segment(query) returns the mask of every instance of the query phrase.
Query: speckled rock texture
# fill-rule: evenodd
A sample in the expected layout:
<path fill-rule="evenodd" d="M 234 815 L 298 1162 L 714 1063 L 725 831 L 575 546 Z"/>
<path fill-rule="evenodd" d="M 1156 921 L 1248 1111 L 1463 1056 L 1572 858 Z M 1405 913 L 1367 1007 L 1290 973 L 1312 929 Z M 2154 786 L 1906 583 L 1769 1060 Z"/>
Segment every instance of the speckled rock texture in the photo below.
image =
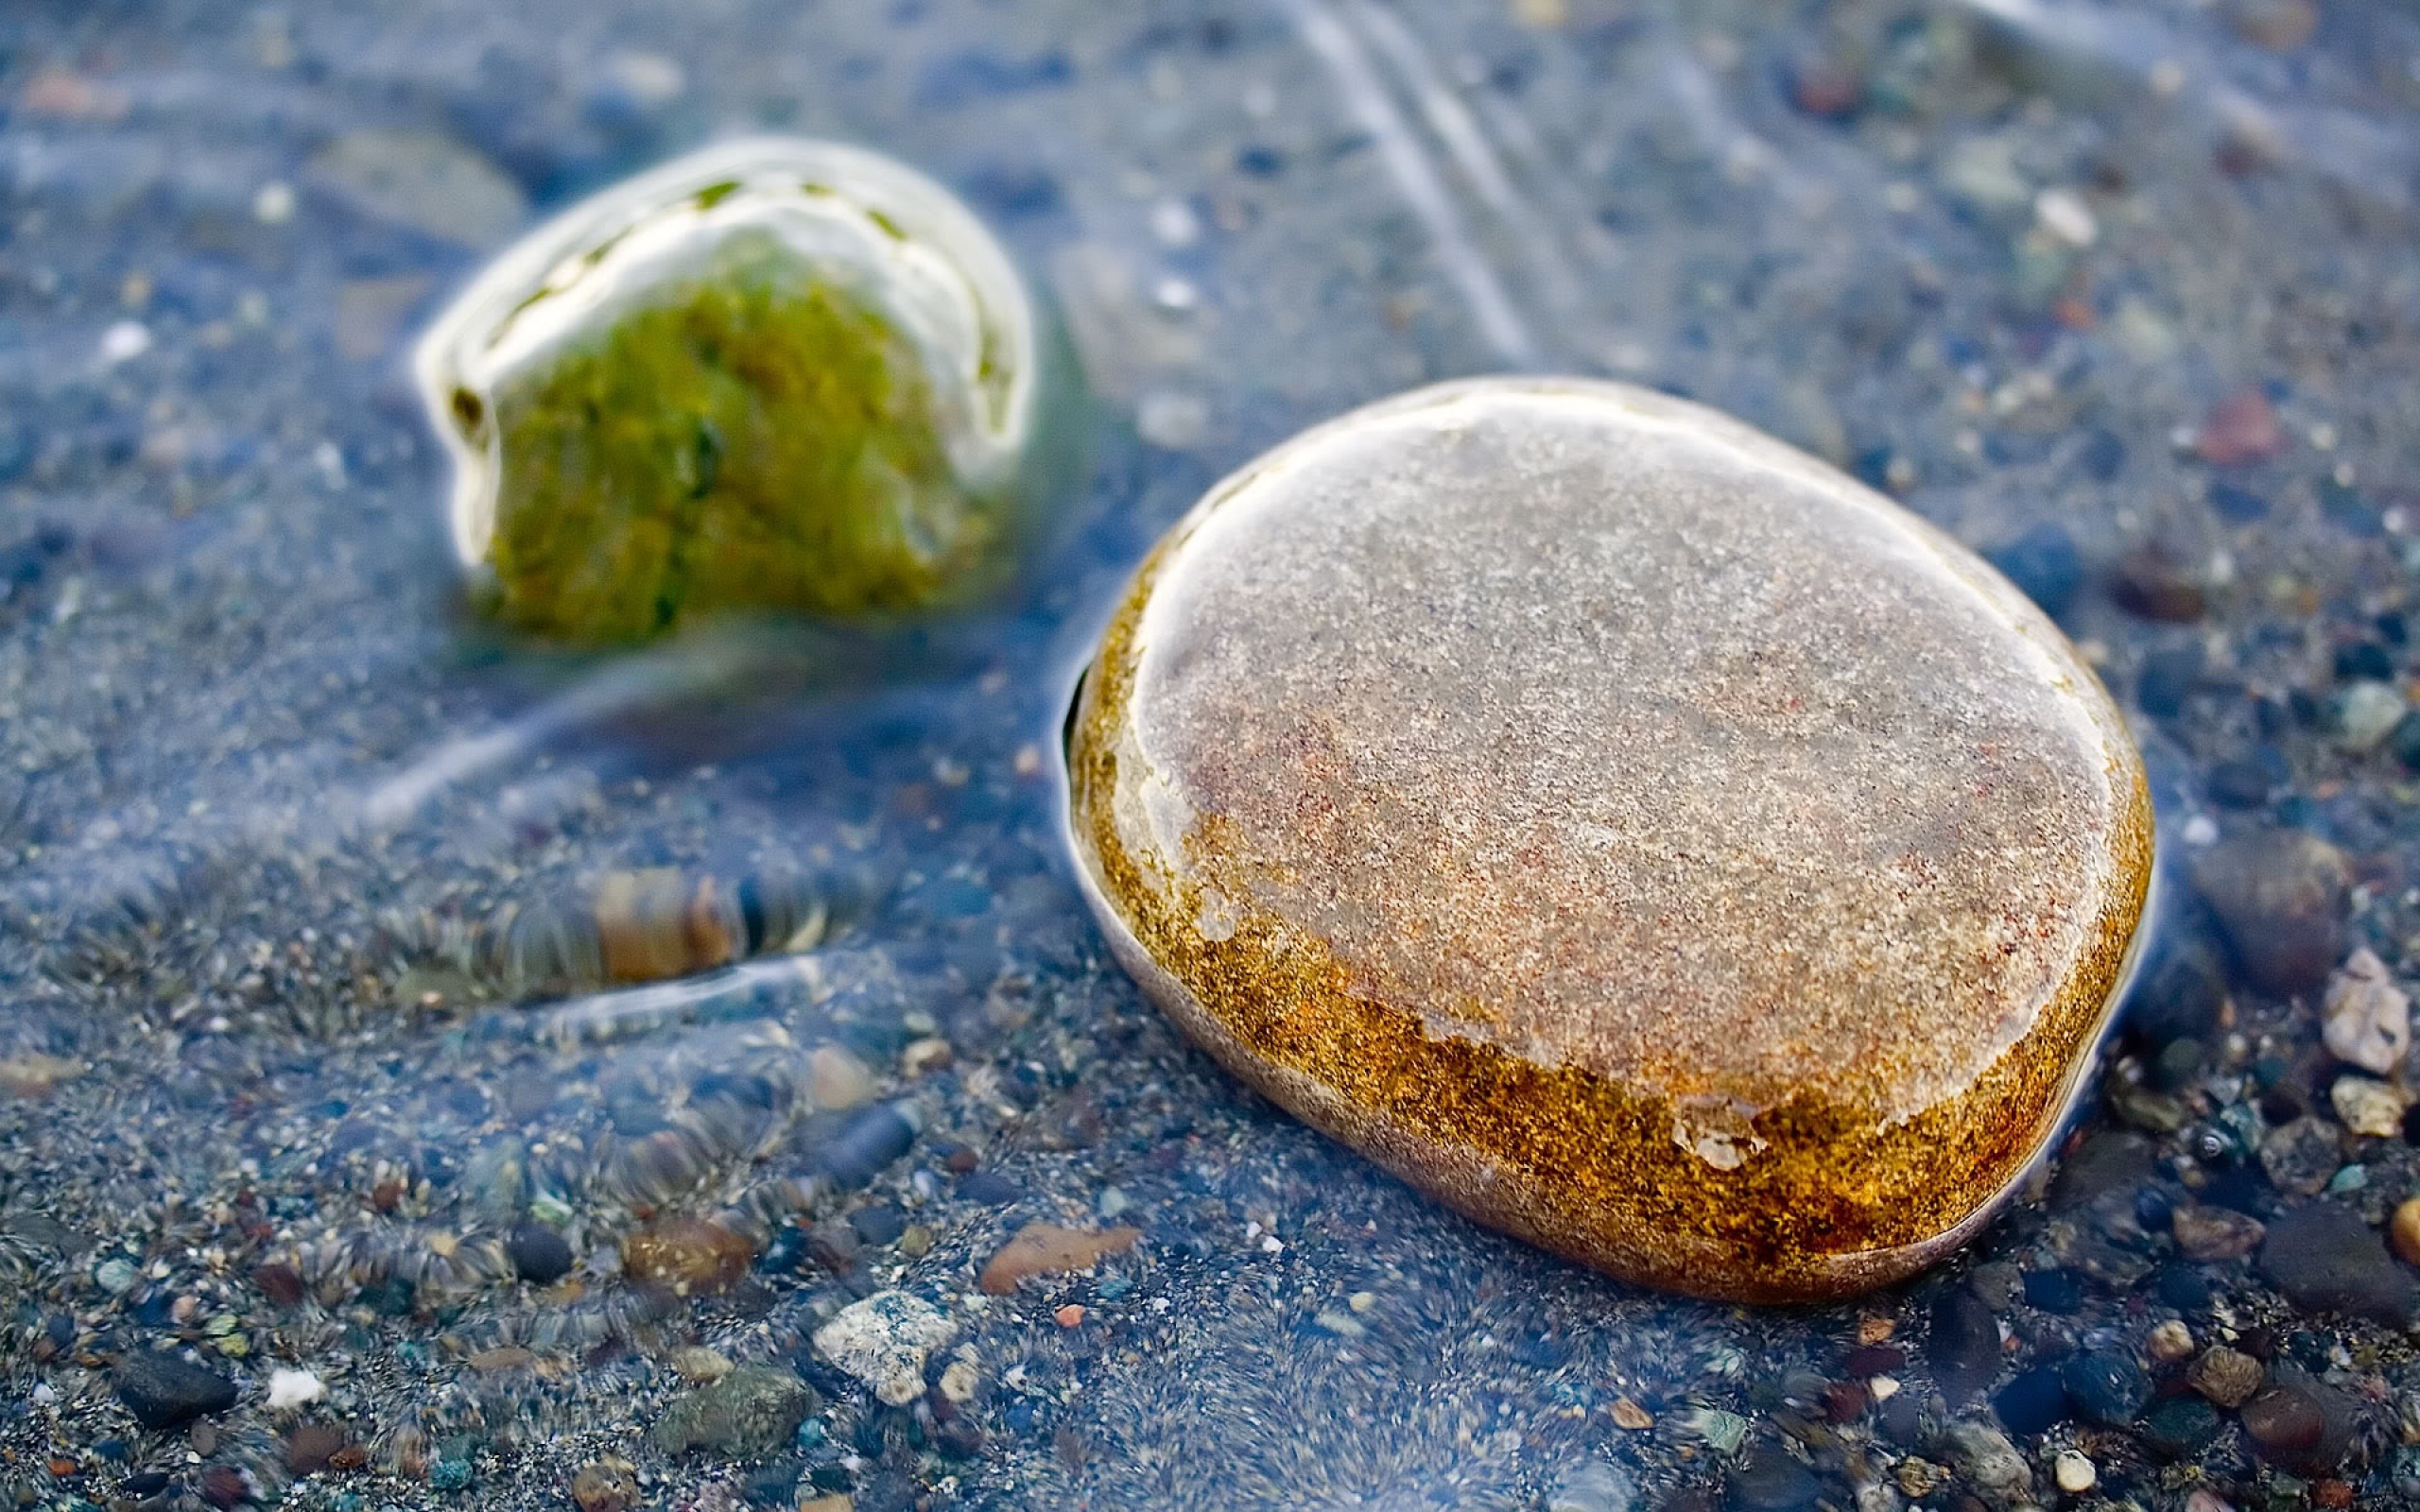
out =
<path fill-rule="evenodd" d="M 2056 628 L 1990 568 L 1912 515 L 1805 455 L 1708 409 L 1615 383 L 1515 379 L 1447 384 L 1376 404 L 1300 436 L 1215 488 L 1146 561 L 1089 670 L 1068 730 L 1071 827 L 1090 896 L 1120 957 L 1198 1042 L 1285 1107 L 1479 1220 L 1644 1284 L 1770 1302 L 1849 1293 L 1910 1274 L 1963 1242 L 2046 1145 L 2077 1087 L 2126 971 L 2152 875 L 2152 816 L 2141 765 L 2117 711 Z"/>

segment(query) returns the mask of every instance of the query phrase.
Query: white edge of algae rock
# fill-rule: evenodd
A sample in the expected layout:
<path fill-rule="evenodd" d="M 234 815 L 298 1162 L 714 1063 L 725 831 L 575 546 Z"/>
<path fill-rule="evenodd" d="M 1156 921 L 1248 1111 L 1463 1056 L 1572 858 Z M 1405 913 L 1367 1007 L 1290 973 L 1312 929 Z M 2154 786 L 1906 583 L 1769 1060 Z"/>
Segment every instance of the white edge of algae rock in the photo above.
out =
<path fill-rule="evenodd" d="M 741 230 L 764 231 L 879 308 L 922 353 L 950 463 L 970 491 L 988 491 L 1013 477 L 1034 430 L 1040 397 L 1038 318 L 1013 263 L 974 214 L 940 184 L 893 159 L 837 142 L 770 136 L 735 139 L 704 147 L 592 196 L 536 229 L 492 262 L 440 317 L 416 348 L 412 368 L 427 414 L 452 462 L 451 533 L 464 567 L 482 566 L 493 535 L 502 465 L 493 394 L 520 369 L 549 361 L 566 343 L 594 336 Z M 456 404 L 458 392 L 478 400 L 468 417 Z"/>

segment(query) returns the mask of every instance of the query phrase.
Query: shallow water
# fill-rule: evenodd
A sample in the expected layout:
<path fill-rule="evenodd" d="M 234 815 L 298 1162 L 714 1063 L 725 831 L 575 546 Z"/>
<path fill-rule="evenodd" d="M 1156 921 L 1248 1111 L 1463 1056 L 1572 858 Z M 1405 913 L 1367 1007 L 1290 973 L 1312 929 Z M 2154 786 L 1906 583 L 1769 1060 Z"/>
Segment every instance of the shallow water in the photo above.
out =
<path fill-rule="evenodd" d="M 2056 1452 L 2083 1450 L 2117 1505 L 2420 1504 L 2396 1451 L 2419 1381 L 2403 1331 L 2296 1305 L 2253 1260 L 2181 1261 L 2159 1215 L 2196 1189 L 2264 1218 L 2303 1203 L 2250 1148 L 2308 1108 L 2336 1130 L 2313 1005 L 2237 981 L 2202 1068 L 2137 1089 L 2178 1027 L 2132 1030 L 2083 1130 L 2097 1153 L 1934 1276 L 1845 1308 L 1747 1313 L 1637 1294 L 1465 1225 L 1267 1108 L 1181 1044 L 1108 960 L 1063 873 L 1042 755 L 1097 621 L 1149 542 L 1217 476 L 1303 424 L 1421 380 L 1514 367 L 1611 372 L 1689 392 L 1834 458 L 1986 551 L 2032 541 L 2015 574 L 2047 601 L 2076 564 L 2063 617 L 2143 727 L 2177 858 L 2272 820 L 2320 833 L 2352 857 L 2349 934 L 2398 967 L 2420 938 L 2408 768 L 2346 725 L 2345 689 L 2404 680 L 2420 403 L 2420 13 L 2407 5 L 2133 4 L 1969 0 L 1830 7 L 1322 0 L 1127 6 L 893 3 L 297 8 L 26 4 L 0 20 L 0 1485 L 26 1504 L 287 1498 L 308 1506 L 561 1504 L 581 1466 L 625 1455 L 655 1505 L 776 1504 L 843 1490 L 860 1506 L 1534 1506 L 1560 1485 L 1578 1505 L 2007 1504 L 2024 1499 L 1956 1452 L 1955 1422 L 2005 1423 L 2047 1505 Z M 1095 393 L 1089 481 L 1015 594 L 988 614 L 881 645 L 776 628 L 605 660 L 538 656 L 484 636 L 456 601 L 441 463 L 401 369 L 406 342 L 451 289 L 533 216 L 688 145 L 762 128 L 870 143 L 954 184 L 1062 308 Z M 1971 1395 L 2104 1347 L 2138 1352 L 2166 1318 L 2270 1350 L 2272 1378 L 2330 1389 L 2332 1456 L 2259 1452 L 2234 1412 L 2182 1449 L 2156 1423 L 2020 1425 Z M 619 991 L 531 965 L 581 960 L 596 889 L 666 868 L 833 922 L 814 949 Z M 893 1284 L 942 1306 L 973 1393 L 888 1412 L 804 1343 L 838 1307 Z M 702 1367 L 683 1347 L 801 1366 L 825 1401 L 777 1453 L 667 1452 L 647 1436 Z M 617 1274 L 624 1240 L 664 1214 L 718 1215 L 762 1251 L 745 1278 L 710 1295 L 664 1296 Z M 184 1340 L 239 1386 L 237 1405 L 169 1433 L 141 1431 L 112 1394 L 112 1360 Z M 1132 1252 L 999 1297 L 974 1283 L 1007 1234 L 1032 1220 L 1139 1228 Z M 2420 1181 L 2406 1143 L 2337 1134 L 2330 1200 L 2377 1221 Z M 817 1050 L 845 1046 L 924 1126 L 895 1160 L 879 1125 L 814 1107 Z M 527 1285 L 492 1246 L 533 1211 L 571 1239 L 573 1281 Z M 367 1451 L 361 1469 L 296 1473 L 306 1423 Z M 1957 1339 L 1973 1299 L 2005 1338 L 1997 1381 Z M 2217 937 L 2182 883 L 2167 945 L 2193 959 Z M 312 1371 L 325 1400 L 271 1409 L 275 1370 Z"/>

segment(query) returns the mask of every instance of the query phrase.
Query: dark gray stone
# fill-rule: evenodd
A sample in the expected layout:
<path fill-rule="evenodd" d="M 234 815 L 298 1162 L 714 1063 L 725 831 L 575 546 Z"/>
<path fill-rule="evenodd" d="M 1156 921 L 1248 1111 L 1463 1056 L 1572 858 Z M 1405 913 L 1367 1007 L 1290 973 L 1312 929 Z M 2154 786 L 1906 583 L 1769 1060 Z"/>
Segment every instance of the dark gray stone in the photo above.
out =
<path fill-rule="evenodd" d="M 2410 1320 L 2417 1299 L 2413 1280 L 2389 1254 L 2379 1235 L 2353 1210 L 2334 1202 L 2317 1201 L 2281 1214 L 2270 1223 L 2258 1258 L 2259 1271 L 2296 1306 L 2308 1312 L 2351 1314 L 2399 1326 Z"/>
<path fill-rule="evenodd" d="M 175 1428 L 200 1417 L 233 1407 L 238 1395 L 233 1382 L 213 1369 L 166 1353 L 144 1349 L 122 1356 L 112 1368 L 111 1381 L 115 1393 L 143 1426 L 159 1432 Z"/>

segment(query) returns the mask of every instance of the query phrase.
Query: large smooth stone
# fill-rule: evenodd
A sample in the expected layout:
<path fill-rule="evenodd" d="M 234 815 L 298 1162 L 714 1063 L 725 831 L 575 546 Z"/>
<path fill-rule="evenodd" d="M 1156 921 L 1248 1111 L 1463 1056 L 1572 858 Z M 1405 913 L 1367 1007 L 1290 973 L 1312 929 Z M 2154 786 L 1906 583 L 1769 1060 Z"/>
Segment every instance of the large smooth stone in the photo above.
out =
<path fill-rule="evenodd" d="M 2053 1137 L 2113 1010 L 2152 879 L 2152 818 L 2142 766 L 2118 713 L 2055 626 L 1983 561 L 1893 503 L 1796 451 L 1709 409 L 1615 383 L 1497 378 L 1436 387 L 1368 407 L 1297 437 L 1215 488 L 1144 563 L 1083 680 L 1067 730 L 1070 837 L 1090 899 L 1120 959 L 1187 1034 L 1277 1103 L 1467 1214 L 1629 1280 L 1709 1297 L 1776 1301 L 1847 1294 L 1913 1273 L 1974 1233 Z"/>

